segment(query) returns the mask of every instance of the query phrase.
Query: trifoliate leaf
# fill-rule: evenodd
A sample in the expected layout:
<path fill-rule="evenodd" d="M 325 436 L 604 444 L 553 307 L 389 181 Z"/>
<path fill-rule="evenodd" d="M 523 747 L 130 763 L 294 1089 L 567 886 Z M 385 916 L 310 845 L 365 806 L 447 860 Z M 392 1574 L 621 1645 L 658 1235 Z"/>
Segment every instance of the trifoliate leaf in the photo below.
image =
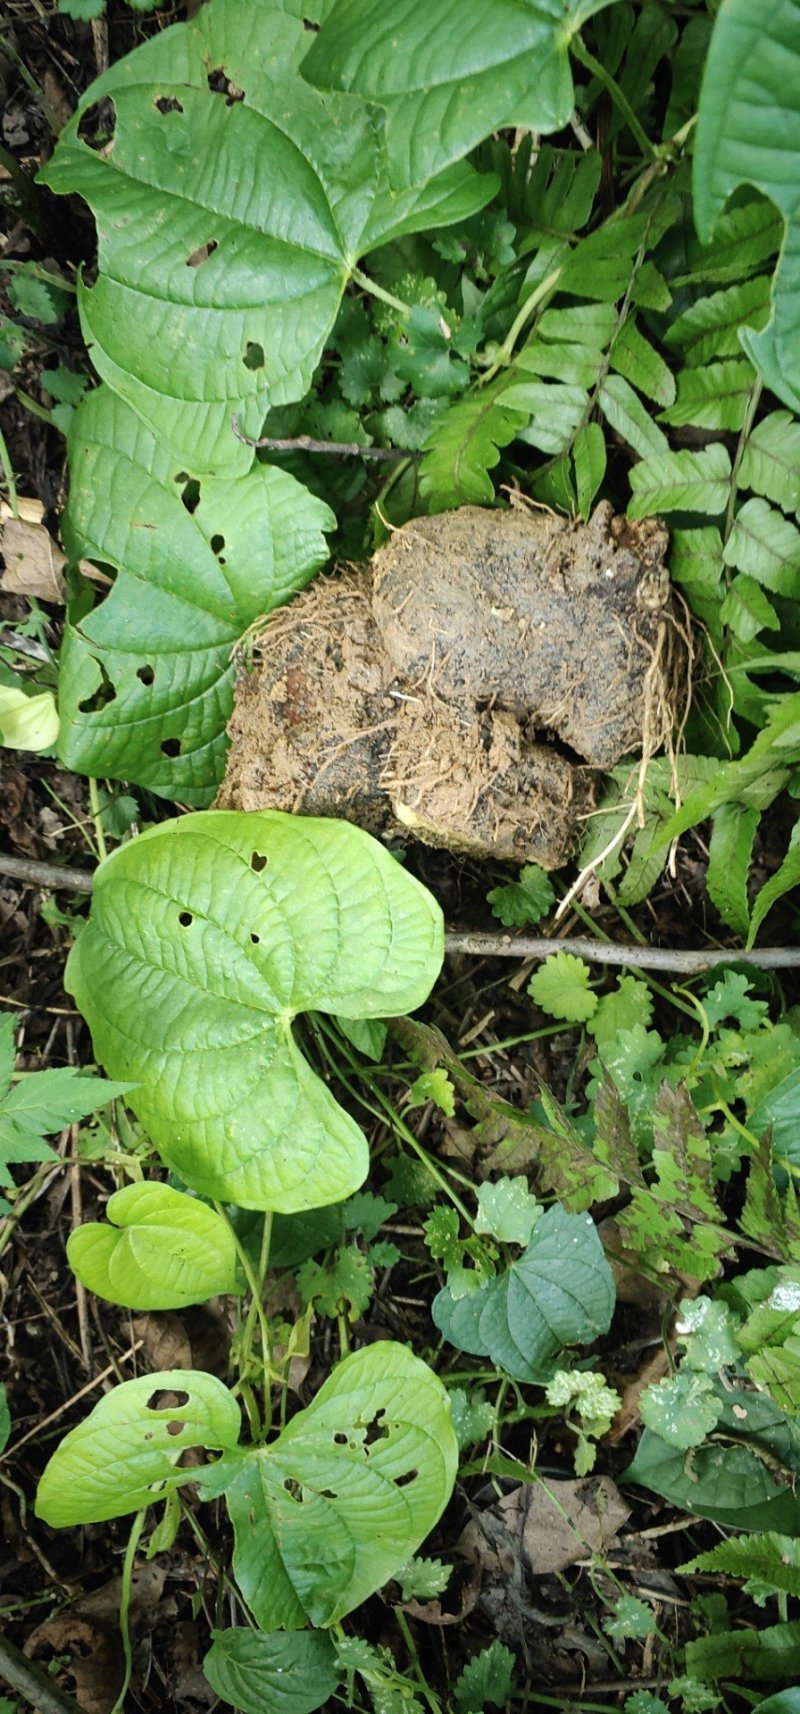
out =
<path fill-rule="evenodd" d="M 590 970 L 581 959 L 567 952 L 560 952 L 548 957 L 530 980 L 528 992 L 541 1009 L 557 1018 L 572 1022 L 582 1022 L 591 1018 L 597 1009 L 599 997 L 589 988 Z"/>
<path fill-rule="evenodd" d="M 537 1220 L 542 1212 L 542 1207 L 528 1190 L 524 1178 L 502 1178 L 494 1184 L 486 1183 L 478 1189 L 478 1210 L 475 1222 L 475 1233 L 493 1235 L 502 1242 L 524 1246 L 528 1243 Z"/>
<path fill-rule="evenodd" d="M 548 874 L 535 863 L 522 868 L 516 881 L 492 889 L 487 895 L 487 902 L 491 905 L 494 915 L 507 927 L 535 924 L 548 914 L 555 900 L 555 893 Z"/>

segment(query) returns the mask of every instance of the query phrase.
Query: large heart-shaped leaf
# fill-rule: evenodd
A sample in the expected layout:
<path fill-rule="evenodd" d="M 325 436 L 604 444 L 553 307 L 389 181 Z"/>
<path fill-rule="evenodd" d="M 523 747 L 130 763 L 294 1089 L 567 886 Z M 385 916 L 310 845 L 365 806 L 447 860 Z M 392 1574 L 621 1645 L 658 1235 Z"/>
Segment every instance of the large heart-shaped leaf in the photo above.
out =
<path fill-rule="evenodd" d="M 437 1522 L 451 1494 L 457 1469 L 457 1443 L 446 1390 L 427 1365 L 398 1343 L 379 1342 L 347 1358 L 336 1369 L 308 1408 L 298 1413 L 272 1445 L 251 1453 L 225 1493 L 236 1536 L 233 1571 L 258 1624 L 267 1629 L 333 1625 L 387 1581 L 409 1558 Z"/>
<path fill-rule="evenodd" d="M 193 1197 L 158 1182 L 129 1184 L 111 1195 L 106 1210 L 110 1224 L 88 1222 L 74 1229 L 67 1243 L 68 1260 L 77 1277 L 90 1290 L 116 1304 L 142 1311 L 185 1307 L 219 1294 L 243 1290 L 237 1278 L 237 1256 L 232 1230 L 224 1217 Z"/>
<path fill-rule="evenodd" d="M 203 1661 L 203 1673 L 218 1696 L 244 1714 L 311 1714 L 332 1696 L 342 1676 L 335 1663 L 336 1653 L 333 1640 L 327 1633 L 310 1631 L 264 1633 L 242 1626 L 214 1632 L 211 1649 Z"/>
<path fill-rule="evenodd" d="M 464 1297 L 455 1298 L 447 1286 L 435 1297 L 431 1311 L 436 1325 L 453 1345 L 474 1355 L 487 1356 L 513 1378 L 541 1384 L 553 1374 L 556 1356 L 567 1346 L 588 1343 L 609 1329 L 615 1298 L 613 1278 L 595 1227 L 589 1215 L 569 1214 L 557 1203 L 538 1222 L 525 1252 L 503 1272 Z"/>
<path fill-rule="evenodd" d="M 187 1449 L 230 1450 L 237 1444 L 241 1423 L 239 1407 L 227 1387 L 212 1375 L 188 1370 L 176 1370 L 126 1381 L 102 1398 L 88 1417 L 65 1437 L 48 1463 L 38 1486 L 36 1514 L 55 1528 L 103 1521 L 142 1509 L 197 1476 L 197 1469 L 179 1467 L 178 1461 Z"/>
<path fill-rule="evenodd" d="M 287 473 L 257 463 L 244 477 L 206 477 L 190 485 L 170 454 L 123 401 L 102 386 L 86 398 L 76 413 L 69 436 L 72 477 L 64 533 L 72 559 L 93 559 L 118 571 L 114 586 L 98 606 L 86 613 L 84 600 L 73 603 L 62 652 L 59 684 L 61 760 L 72 770 L 128 780 L 194 805 L 208 804 L 221 778 L 227 746 L 225 728 L 233 707 L 233 648 L 249 625 L 306 584 L 328 555 L 323 532 L 336 523 L 330 509 Z"/>
<path fill-rule="evenodd" d="M 575 102 L 568 52 L 569 40 L 584 22 L 613 0 L 485 0 L 439 0 L 435 6 L 420 5 L 418 0 L 336 0 L 303 63 L 303 73 L 321 86 L 359 92 L 385 109 L 391 181 L 400 184 L 426 179 L 466 154 L 475 144 L 501 126 L 524 126 L 540 133 L 558 130 L 568 121 Z"/>
<path fill-rule="evenodd" d="M 638 1484 L 666 1498 L 671 1504 L 711 1520 L 725 1528 L 782 1531 L 795 1537 L 800 1531 L 800 1499 L 795 1490 L 800 1467 L 800 1428 L 771 1399 L 743 1388 L 725 1389 L 717 1386 L 721 1415 L 716 1429 L 721 1438 L 694 1449 L 689 1460 L 685 1451 L 670 1445 L 647 1428 L 642 1435 L 635 1459 L 624 1474 L 624 1482 Z"/>
<path fill-rule="evenodd" d="M 252 462 L 252 451 L 234 436 L 230 419 L 237 413 L 243 433 L 257 436 L 267 409 L 304 396 L 358 256 L 397 232 L 461 219 L 485 203 L 495 184 L 463 166 L 435 185 L 408 184 L 393 192 L 388 185 L 382 139 L 374 112 L 360 99 L 318 92 L 299 76 L 296 66 L 308 40 L 302 20 L 263 0 L 212 0 L 192 21 L 161 32 L 111 68 L 88 89 L 41 177 L 58 193 L 78 192 L 90 203 L 98 223 L 99 271 L 95 286 L 80 285 L 79 302 L 83 329 L 96 369 L 136 410 L 189 472 L 242 473 Z M 95 148 L 81 138 L 84 115 L 109 97 L 114 104 L 114 136 Z"/>
<path fill-rule="evenodd" d="M 302 1057 L 291 1030 L 296 1013 L 312 1009 L 358 1019 L 412 1010 L 426 999 L 442 963 L 442 915 L 433 897 L 374 839 L 349 823 L 301 818 L 270 811 L 251 813 L 208 811 L 163 824 L 118 849 L 97 871 L 90 919 L 69 957 L 66 981 L 89 1024 L 98 1061 L 138 1085 L 130 1102 L 165 1159 L 193 1190 L 246 1207 L 291 1212 L 339 1201 L 358 1188 L 368 1169 L 365 1137 Z"/>
<path fill-rule="evenodd" d="M 702 83 L 694 158 L 694 214 L 700 239 L 709 242 L 717 216 L 739 184 L 752 184 L 770 198 L 786 220 L 786 235 L 773 284 L 772 318 L 761 333 L 743 328 L 740 341 L 770 389 L 796 412 L 800 411 L 800 179 L 792 166 L 800 152 L 800 0 L 726 0 L 716 20 Z"/>

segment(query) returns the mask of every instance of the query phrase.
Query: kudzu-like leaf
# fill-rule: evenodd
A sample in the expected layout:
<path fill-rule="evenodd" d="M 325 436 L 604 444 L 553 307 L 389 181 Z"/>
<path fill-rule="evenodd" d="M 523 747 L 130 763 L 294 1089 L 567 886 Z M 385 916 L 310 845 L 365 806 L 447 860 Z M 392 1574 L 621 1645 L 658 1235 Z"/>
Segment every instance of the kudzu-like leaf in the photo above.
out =
<path fill-rule="evenodd" d="M 177 1370 L 141 1377 L 120 1384 L 98 1402 L 91 1414 L 65 1437 L 49 1461 L 39 1483 L 35 1513 L 54 1528 L 103 1521 L 137 1511 L 197 1477 L 197 1469 L 180 1467 L 181 1454 L 192 1448 L 220 1451 L 236 1447 L 241 1425 L 239 1406 L 227 1387 L 211 1374 L 189 1370 Z"/>
<path fill-rule="evenodd" d="M 442 915 L 434 899 L 375 839 L 349 823 L 302 818 L 269 811 L 249 813 L 207 811 L 162 824 L 117 849 L 96 873 L 91 914 L 68 962 L 67 981 L 92 1031 L 97 1057 L 107 1067 L 123 1067 L 137 1086 L 130 1103 L 166 1161 L 193 1190 L 246 1207 L 291 1212 L 336 1202 L 360 1187 L 369 1159 L 364 1135 L 306 1063 L 291 1031 L 296 1014 L 311 1009 L 359 1019 L 413 1010 L 425 1000 L 442 964 Z"/>
<path fill-rule="evenodd" d="M 454 1298 L 448 1287 L 439 1292 L 432 1306 L 434 1322 L 451 1344 L 474 1355 L 487 1356 L 513 1378 L 541 1384 L 552 1375 L 556 1357 L 566 1346 L 589 1343 L 609 1328 L 615 1299 L 613 1278 L 594 1225 L 588 1215 L 569 1214 L 556 1203 L 538 1221 L 526 1250 L 508 1269 L 464 1297 Z"/>
<path fill-rule="evenodd" d="M 249 1452 L 225 1492 L 235 1531 L 234 1573 L 250 1609 L 263 1630 L 332 1625 L 378 1589 L 404 1565 L 436 1523 L 452 1492 L 459 1454 L 446 1391 L 429 1367 L 402 1345 L 379 1341 L 340 1362 L 309 1407 L 299 1412 L 270 1446 Z"/>
<path fill-rule="evenodd" d="M 161 1183 L 132 1183 L 112 1194 L 105 1211 L 111 1224 L 86 1223 L 73 1230 L 67 1245 L 68 1262 L 85 1287 L 113 1303 L 141 1311 L 180 1308 L 222 1293 L 242 1292 L 243 1286 L 237 1281 L 237 1255 L 231 1228 L 223 1217 L 199 1200 Z"/>
<path fill-rule="evenodd" d="M 573 33 L 612 0 L 493 0 L 491 9 L 480 0 L 439 0 L 435 7 L 420 6 L 417 0 L 336 0 L 302 65 L 304 73 L 321 86 L 355 91 L 381 105 L 386 113 L 387 146 L 392 184 L 399 186 L 425 179 L 465 155 L 483 138 L 501 128 L 518 126 L 545 133 L 559 130 L 568 120 L 575 100 L 567 50 Z"/>
<path fill-rule="evenodd" d="M 112 590 L 88 613 L 83 602 L 70 608 L 61 659 L 59 693 L 61 712 L 60 757 L 74 771 L 125 779 L 189 804 L 207 805 L 221 779 L 227 747 L 225 728 L 233 708 L 234 647 L 250 624 L 302 588 L 328 556 L 323 532 L 334 527 L 334 513 L 287 472 L 257 463 L 242 477 L 210 477 L 190 485 L 175 459 L 125 402 L 104 386 L 90 393 L 76 412 L 70 429 L 71 487 L 63 534 L 72 558 L 95 560 L 118 572 Z"/>
<path fill-rule="evenodd" d="M 728 0 L 716 19 L 702 84 L 694 156 L 694 215 L 700 238 L 711 238 L 717 216 L 739 184 L 756 185 L 780 212 L 786 223 L 786 237 L 773 284 L 773 311 L 768 325 L 758 334 L 743 328 L 742 344 L 769 388 L 796 412 L 800 411 L 800 359 L 798 352 L 800 277 L 800 224 L 795 176 L 787 171 L 787 158 L 800 152 L 800 88 L 795 75 L 786 76 L 786 65 L 796 69 L 799 14 L 794 0 L 762 0 L 756 9 L 749 0 Z"/>
<path fill-rule="evenodd" d="M 218 1697 L 244 1714 L 311 1714 L 333 1695 L 342 1676 L 336 1664 L 334 1643 L 328 1633 L 316 1631 L 264 1632 L 242 1626 L 212 1632 L 212 1647 L 203 1660 L 203 1673 Z"/>
<path fill-rule="evenodd" d="M 95 367 L 191 473 L 242 474 L 252 464 L 252 449 L 235 438 L 231 418 L 238 413 L 242 433 L 257 436 L 267 408 L 298 400 L 306 393 L 357 258 L 392 235 L 465 217 L 483 205 L 494 186 L 463 165 L 432 184 L 407 183 L 397 195 L 390 190 L 376 115 L 362 100 L 314 90 L 296 69 L 308 40 L 302 20 L 273 5 L 242 0 L 214 0 L 191 20 L 158 33 L 112 67 L 87 90 L 41 177 L 59 194 L 79 192 L 91 205 L 98 224 L 99 272 L 95 286 L 79 286 L 80 319 Z M 94 148 L 81 136 L 85 117 L 107 98 L 114 103 L 114 127 L 111 139 Z"/>

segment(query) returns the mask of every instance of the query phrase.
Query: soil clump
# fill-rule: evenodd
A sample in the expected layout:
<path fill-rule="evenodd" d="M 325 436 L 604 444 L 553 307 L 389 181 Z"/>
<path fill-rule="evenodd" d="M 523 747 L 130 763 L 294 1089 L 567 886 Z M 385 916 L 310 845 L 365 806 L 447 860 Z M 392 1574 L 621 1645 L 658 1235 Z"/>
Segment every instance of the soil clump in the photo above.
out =
<path fill-rule="evenodd" d="M 655 749 L 668 735 L 686 666 L 664 561 L 668 535 L 659 520 L 630 523 L 602 502 L 586 525 L 525 508 L 501 512 L 473 507 L 414 520 L 393 535 L 368 566 L 323 578 L 265 622 L 238 682 L 226 776 L 217 799 L 219 806 L 249 810 L 267 807 L 348 818 L 378 834 L 401 834 L 480 858 L 557 867 L 565 861 L 595 800 L 596 773 L 635 751 Z"/>

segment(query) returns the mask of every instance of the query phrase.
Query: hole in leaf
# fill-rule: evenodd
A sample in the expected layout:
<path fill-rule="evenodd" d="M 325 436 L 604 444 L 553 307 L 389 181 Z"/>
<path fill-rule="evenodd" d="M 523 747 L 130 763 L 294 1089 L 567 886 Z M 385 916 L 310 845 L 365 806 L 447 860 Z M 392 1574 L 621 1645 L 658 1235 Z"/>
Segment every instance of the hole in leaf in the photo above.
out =
<path fill-rule="evenodd" d="M 259 873 L 265 868 L 268 862 L 267 856 L 254 850 L 251 855 L 250 866 L 254 872 Z"/>
<path fill-rule="evenodd" d="M 170 738 L 163 740 L 160 747 L 163 754 L 169 757 L 176 757 L 180 755 L 181 751 L 181 744 L 179 739 L 175 738 Z"/>
<path fill-rule="evenodd" d="M 402 1474 L 394 1479 L 395 1486 L 399 1488 L 405 1487 L 415 1480 L 416 1480 L 419 1474 L 418 1470 L 413 1469 Z"/>
<path fill-rule="evenodd" d="M 193 478 L 187 481 L 181 495 L 181 501 L 187 511 L 191 514 L 195 512 L 200 500 L 200 485 L 197 479 Z"/>
<path fill-rule="evenodd" d="M 255 371 L 264 367 L 265 363 L 265 354 L 263 348 L 259 342 L 248 341 L 243 359 L 244 366 L 249 370 Z"/>
<path fill-rule="evenodd" d="M 78 128 L 78 137 L 89 149 L 104 156 L 109 154 L 113 146 L 116 124 L 116 111 L 114 103 L 109 96 L 91 104 L 82 114 Z"/>
<path fill-rule="evenodd" d="M 182 1421 L 177 1419 L 168 1422 L 166 1426 L 168 1435 L 174 1438 L 181 1434 L 187 1425 Z"/>
<path fill-rule="evenodd" d="M 179 1392 L 161 1389 L 155 1389 L 147 1401 L 147 1409 L 155 1411 L 171 1411 L 178 1407 L 183 1407 L 189 1403 L 189 1394 L 183 1390 Z M 181 1423 L 178 1427 L 184 1427 Z"/>
<path fill-rule="evenodd" d="M 100 674 L 100 683 L 92 694 L 78 704 L 79 712 L 86 714 L 93 714 L 100 711 L 116 699 L 117 692 L 105 668 L 99 659 L 93 658 Z"/>
<path fill-rule="evenodd" d="M 348 1445 L 348 1437 L 346 1433 L 339 1431 L 334 1434 L 334 1445 L 344 1446 Z"/>
<path fill-rule="evenodd" d="M 179 914 L 178 919 L 180 926 L 184 927 L 188 927 L 192 925 L 194 919 L 192 913 L 186 910 L 182 910 Z"/>
<path fill-rule="evenodd" d="M 366 1425 L 364 1444 L 368 1448 L 377 1442 L 388 1438 L 390 1430 L 385 1420 L 383 1411 L 379 1411 L 373 1420 Z"/>
<path fill-rule="evenodd" d="M 173 476 L 173 480 L 177 483 L 184 484 L 189 481 L 189 477 L 188 472 L 180 471 Z"/>
<path fill-rule="evenodd" d="M 154 105 L 157 111 L 162 114 L 166 114 L 174 112 L 183 113 L 184 109 L 180 101 L 175 96 L 160 96 L 155 100 Z"/>
<path fill-rule="evenodd" d="M 155 675 L 154 670 L 150 665 L 145 665 L 137 669 L 136 675 L 142 684 L 150 687 L 154 682 Z"/>
<path fill-rule="evenodd" d="M 256 945 L 260 944 L 260 936 L 255 932 L 251 930 L 250 938 L 252 943 Z"/>
<path fill-rule="evenodd" d="M 245 91 L 234 83 L 223 67 L 218 67 L 209 73 L 207 80 L 209 90 L 213 93 L 220 93 L 226 97 L 226 105 L 230 106 L 245 99 Z"/>
<path fill-rule="evenodd" d="M 323 1499 L 334 1500 L 338 1498 L 338 1497 L 335 1491 L 330 1489 L 324 1489 L 318 1491 L 318 1497 Z M 309 1499 L 313 1496 L 309 1495 Z"/>
<path fill-rule="evenodd" d="M 302 1503 L 302 1491 L 300 1485 L 292 1478 L 285 1478 L 283 1484 L 284 1489 L 289 1498 L 298 1503 Z"/>
<path fill-rule="evenodd" d="M 187 267 L 196 268 L 202 265 L 214 252 L 218 247 L 218 243 L 215 239 L 211 239 L 204 244 L 199 246 L 187 257 L 186 263 Z"/>
<path fill-rule="evenodd" d="M 210 547 L 212 552 L 218 555 L 225 546 L 225 538 L 219 534 L 214 534 L 210 540 Z"/>

